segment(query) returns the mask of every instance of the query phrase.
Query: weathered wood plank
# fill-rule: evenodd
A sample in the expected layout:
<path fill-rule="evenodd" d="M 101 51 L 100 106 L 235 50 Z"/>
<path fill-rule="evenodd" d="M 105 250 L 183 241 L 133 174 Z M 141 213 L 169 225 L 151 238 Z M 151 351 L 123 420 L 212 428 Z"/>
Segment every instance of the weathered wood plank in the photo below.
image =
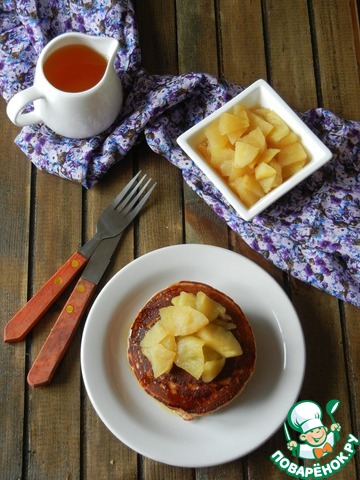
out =
<path fill-rule="evenodd" d="M 264 39 L 264 34 L 262 26 L 262 2 L 259 0 L 220 0 L 218 14 L 219 19 L 220 59 L 221 74 L 226 80 L 246 87 L 260 78 L 266 79 L 267 75 Z"/>
<path fill-rule="evenodd" d="M 28 411 L 29 453 L 27 474 L 29 479 L 40 479 L 80 478 L 80 403 L 79 399 L 80 385 L 79 350 L 80 335 L 76 334 L 59 367 L 50 386 L 29 390 Z M 35 293 L 78 247 L 81 241 L 82 214 L 81 216 L 82 191 L 80 186 L 42 172 L 37 172 L 35 197 L 36 215 L 34 230 L 34 249 L 33 256 L 34 268 L 32 293 Z M 50 310 L 33 330 L 30 361 L 34 360 L 58 314 L 66 298 L 66 293 Z"/>
<path fill-rule="evenodd" d="M 220 70 L 217 56 L 218 49 L 216 22 L 216 12 L 214 2 L 210 1 L 194 2 L 189 1 L 183 2 L 177 1 L 178 51 L 179 73 L 184 73 L 192 71 L 203 71 L 219 77 Z M 208 244 L 228 248 L 228 230 L 225 222 L 218 217 L 212 209 L 191 190 L 189 186 L 185 185 L 184 190 L 184 202 L 186 243 Z M 224 478 L 230 480 L 234 478 L 240 479 L 241 465 L 234 462 L 220 467 L 196 468 L 196 479 Z M 214 268 L 217 268 L 215 257 L 214 259 Z"/>
<path fill-rule="evenodd" d="M 215 76 L 219 75 L 217 35 L 216 24 L 216 14 L 214 1 L 204 0 L 197 2 L 188 1 L 177 1 L 176 16 L 177 20 L 178 60 L 180 74 L 199 71 L 209 73 Z M 228 234 L 225 222 L 220 219 L 185 183 L 184 186 L 185 235 L 187 243 L 202 243 L 228 247 Z"/>
<path fill-rule="evenodd" d="M 230 6 L 228 2 L 222 3 L 228 7 L 221 10 L 221 34 L 223 39 L 222 46 L 223 65 L 225 78 L 231 78 L 233 82 L 246 86 L 260 78 L 267 78 L 268 74 L 267 69 L 272 69 L 270 45 L 264 45 L 264 39 L 276 34 L 277 26 L 270 25 L 268 12 L 262 10 L 261 2 L 237 2 L 233 1 Z M 270 456 L 282 446 L 283 438 L 281 430 L 263 445 L 242 460 L 243 468 L 247 472 L 248 478 L 255 479 L 265 478 L 270 479 L 277 479 L 279 473 L 276 468 L 271 465 Z M 281 286 L 285 286 L 284 282 L 285 278 L 284 274 L 261 255 L 255 252 L 237 235 L 232 232 L 231 237 L 232 245 L 235 251 L 248 257 L 267 271 L 276 279 Z M 237 14 L 234 20 L 234 10 Z M 228 27 L 230 34 L 224 26 Z M 235 37 L 239 41 L 234 41 Z M 291 23 L 291 19 L 287 20 Z"/>
<path fill-rule="evenodd" d="M 313 11 L 321 86 L 321 90 L 323 106 L 346 119 L 360 120 L 360 68 L 358 54 L 360 50 L 359 29 L 359 18 L 355 3 L 341 0 L 337 0 L 329 10 L 327 2 L 313 2 Z M 338 449 L 345 444 L 348 433 L 353 433 L 358 439 L 360 432 L 358 407 L 360 396 L 360 384 L 355 365 L 359 365 L 359 310 L 349 305 L 340 303 L 340 318 L 333 323 L 324 323 L 321 329 L 322 335 L 327 334 L 329 338 L 323 348 L 329 352 L 325 358 L 331 358 L 330 368 L 324 365 L 325 373 L 321 380 L 325 384 L 331 383 L 329 388 L 342 402 L 337 413 L 342 429 L 341 437 Z M 355 478 L 359 471 L 360 455 L 358 450 L 353 460 L 337 474 L 339 479 Z M 337 341 L 337 347 L 335 352 L 332 346 L 335 337 Z"/>
<path fill-rule="evenodd" d="M 136 150 L 138 167 L 158 182 L 152 201 L 152 206 L 139 219 L 139 227 L 137 241 L 137 256 L 167 245 L 182 243 L 183 239 L 182 224 L 182 198 L 181 175 L 169 162 L 155 154 L 145 145 L 141 144 Z M 163 74 L 167 73 L 176 74 L 176 52 L 175 48 L 176 36 L 174 2 L 165 1 L 152 2 L 137 2 L 137 16 L 140 34 L 140 42 L 142 46 L 142 57 L 144 67 L 151 73 Z M 192 474 L 190 470 L 173 467 L 142 457 L 139 475 L 151 479 L 165 478 L 190 479 Z"/>
<path fill-rule="evenodd" d="M 318 65 L 321 82 L 321 93 L 323 106 L 331 110 L 338 115 L 344 116 L 348 119 L 359 119 L 360 92 L 359 85 L 359 46 L 359 18 L 355 18 L 356 14 L 356 8 L 355 1 L 339 0 L 334 1 L 329 4 L 326 0 L 312 1 L 312 7 L 314 18 L 314 27 L 316 39 L 316 47 L 318 55 Z"/>
<path fill-rule="evenodd" d="M 203 72 L 218 75 L 219 71 L 217 59 L 217 42 L 215 10 L 215 6 L 213 0 L 200 0 L 196 2 L 189 0 L 176 0 L 176 20 L 178 47 L 178 63 L 179 73 L 194 72 Z"/>
<path fill-rule="evenodd" d="M 1 100 L 0 113 L 3 139 L 0 144 L 0 160 L 1 224 L 0 246 L 1 282 L 0 290 L 2 299 L 1 318 L 1 332 L 9 319 L 27 302 L 28 256 L 28 244 L 30 224 L 31 164 L 23 158 L 13 141 L 19 130 L 9 123 L 5 112 L 5 102 Z M 23 462 L 23 431 L 25 398 L 24 381 L 26 358 L 26 343 L 6 344 L 1 340 L 0 347 L 0 419 L 1 445 L 0 458 L 1 470 L 4 480 L 21 477 Z"/>
<path fill-rule="evenodd" d="M 221 1 L 219 10 L 221 39 L 221 56 L 222 74 L 225 78 L 234 83 L 246 87 L 260 78 L 267 79 L 267 46 L 264 42 L 266 35 L 263 26 L 266 22 L 267 17 L 263 18 L 262 2 L 250 0 L 246 1 L 232 0 L 230 1 Z M 244 242 L 238 234 L 230 232 L 231 245 L 234 250 L 244 255 L 260 265 L 277 279 L 279 283 L 283 283 L 284 277 L 281 271 L 268 262 L 264 256 L 256 252 Z"/>
<path fill-rule="evenodd" d="M 98 478 L 115 479 L 120 478 L 137 479 L 137 456 L 135 452 L 129 449 L 121 442 L 107 429 L 98 416 L 85 392 L 83 404 L 83 412 L 82 417 L 83 429 L 82 438 L 83 452 L 82 469 L 83 479 L 93 479 L 95 471 Z M 86 223 L 86 239 L 91 238 L 94 233 L 97 219 L 102 211 L 128 182 L 133 177 L 132 155 L 128 155 L 127 159 L 114 166 L 109 173 L 99 184 L 87 192 L 85 213 Z M 110 264 L 101 281 L 97 293 L 108 282 L 117 271 L 134 259 L 134 225 L 132 224 L 126 229 L 114 254 Z"/>
<path fill-rule="evenodd" d="M 360 435 L 360 421 L 358 408 L 360 396 L 360 378 L 358 373 L 360 362 L 360 351 L 358 339 L 360 338 L 360 309 L 349 305 L 343 305 L 343 323 L 344 345 L 346 364 L 347 375 L 349 384 L 350 408 L 349 414 L 350 418 L 351 431 L 358 439 Z M 357 450 L 356 458 L 358 470 L 360 464 L 359 453 Z"/>
<path fill-rule="evenodd" d="M 167 160 L 151 152 L 145 144 L 141 144 L 136 151 L 139 168 L 157 183 L 156 187 L 149 202 L 149 207 L 139 219 L 139 224 L 137 236 L 137 241 L 138 255 L 150 252 L 157 249 L 171 245 L 181 244 L 183 241 L 182 222 L 183 224 L 182 203 L 182 185 L 177 170 Z"/>
<path fill-rule="evenodd" d="M 268 74 L 270 83 L 291 107 L 303 111 L 317 106 L 316 86 L 310 24 L 306 0 L 296 0 L 292 2 L 274 2 L 270 0 L 265 2 L 266 41 L 269 70 Z"/>
<path fill-rule="evenodd" d="M 335 416 L 336 421 L 340 423 L 342 431 L 340 440 L 333 450 L 337 453 L 342 450 L 348 435 L 351 431 L 351 427 L 349 415 L 349 404 L 348 387 L 343 347 L 342 329 L 337 307 L 338 303 L 336 299 L 303 284 L 299 283 L 292 285 L 292 300 L 301 319 L 306 341 L 307 363 L 303 387 L 301 393 L 301 400 L 309 399 L 319 404 L 323 411 L 323 422 L 326 427 L 330 427 L 330 420 L 325 410 L 326 404 L 330 399 L 340 399 L 340 406 Z M 341 479 L 355 478 L 355 465 L 350 461 L 342 471 L 335 474 Z M 309 461 L 308 466 L 312 466 L 313 462 Z"/>
<path fill-rule="evenodd" d="M 139 32 L 139 37 L 142 56 L 142 65 L 149 73 L 160 74 L 173 74 L 176 67 L 174 63 L 174 43 L 176 39 L 176 31 L 174 22 L 175 14 L 175 5 L 174 0 L 169 2 L 162 0 L 154 2 L 148 2 L 141 0 L 135 0 L 136 15 Z"/>

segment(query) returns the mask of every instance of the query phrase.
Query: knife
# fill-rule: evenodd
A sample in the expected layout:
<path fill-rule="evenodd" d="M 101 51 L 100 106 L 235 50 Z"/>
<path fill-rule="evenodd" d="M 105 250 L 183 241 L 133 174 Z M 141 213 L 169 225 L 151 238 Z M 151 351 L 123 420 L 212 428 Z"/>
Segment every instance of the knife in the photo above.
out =
<path fill-rule="evenodd" d="M 288 430 L 286 422 L 285 421 L 283 425 L 284 427 L 285 437 L 287 442 L 291 442 L 292 441 Z M 297 456 L 297 451 L 298 447 L 293 447 L 291 451 L 293 456 Z"/>
<path fill-rule="evenodd" d="M 122 234 L 111 238 L 103 239 L 94 252 L 58 318 L 55 324 L 46 340 L 28 374 L 27 379 L 29 385 L 36 387 L 46 385 L 50 383 L 57 368 L 68 347 L 79 324 L 88 306 L 98 284 L 106 270 L 110 262 L 112 256 L 121 238 Z"/>

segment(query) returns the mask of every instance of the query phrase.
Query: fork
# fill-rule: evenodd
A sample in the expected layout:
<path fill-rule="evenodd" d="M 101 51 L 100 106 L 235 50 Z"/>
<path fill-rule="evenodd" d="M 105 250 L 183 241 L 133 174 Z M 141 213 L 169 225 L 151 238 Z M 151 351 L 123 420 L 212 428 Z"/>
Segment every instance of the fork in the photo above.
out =
<path fill-rule="evenodd" d="M 132 209 L 136 202 L 140 199 L 147 187 L 151 181 L 151 177 L 134 198 L 134 196 L 137 190 L 146 178 L 146 174 L 136 183 L 135 183 L 142 172 L 139 171 L 104 210 L 98 218 L 96 228 L 96 235 L 78 250 L 84 257 L 89 258 L 98 245 L 100 241 L 106 238 L 110 238 L 115 236 L 125 229 L 128 224 L 133 220 L 147 200 L 156 184 L 155 182 L 140 202 Z"/>
<path fill-rule="evenodd" d="M 4 342 L 13 342 L 23 340 L 28 333 L 62 293 L 72 280 L 85 266 L 101 241 L 105 239 L 114 237 L 122 233 L 140 211 L 156 186 L 156 182 L 149 188 L 151 178 L 139 189 L 146 177 L 146 173 L 139 181 L 140 171 L 124 188 L 98 218 L 95 236 L 73 254 L 43 286 L 11 319 L 6 325 L 4 331 Z"/>

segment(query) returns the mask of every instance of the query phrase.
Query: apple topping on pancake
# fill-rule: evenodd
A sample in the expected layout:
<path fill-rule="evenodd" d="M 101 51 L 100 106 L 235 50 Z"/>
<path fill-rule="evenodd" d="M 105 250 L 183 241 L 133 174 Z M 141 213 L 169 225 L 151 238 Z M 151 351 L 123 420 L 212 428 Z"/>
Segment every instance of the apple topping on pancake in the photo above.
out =
<path fill-rule="evenodd" d="M 210 286 L 199 282 L 182 281 L 168 287 L 154 295 L 139 312 L 131 328 L 128 353 L 129 364 L 142 388 L 151 396 L 187 420 L 209 414 L 230 402 L 241 392 L 254 371 L 256 352 L 255 343 L 251 328 L 244 314 L 238 305 L 226 295 Z"/>

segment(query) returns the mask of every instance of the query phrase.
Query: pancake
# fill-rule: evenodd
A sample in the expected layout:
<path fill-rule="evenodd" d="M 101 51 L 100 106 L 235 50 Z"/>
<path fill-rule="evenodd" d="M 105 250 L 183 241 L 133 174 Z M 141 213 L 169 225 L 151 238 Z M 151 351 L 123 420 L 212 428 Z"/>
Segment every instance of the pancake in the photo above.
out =
<path fill-rule="evenodd" d="M 256 346 L 251 326 L 241 309 L 230 297 L 210 286 L 202 283 L 190 281 L 182 281 L 167 287 L 154 295 L 139 312 L 135 319 L 131 328 L 128 349 L 128 360 L 131 368 L 137 380 L 146 393 L 170 409 L 176 412 L 185 420 L 192 420 L 197 417 L 207 415 L 226 405 L 239 395 L 252 375 L 254 370 L 256 357 Z M 237 327 L 231 331 L 242 347 L 243 355 L 231 358 L 227 358 L 223 369 L 217 377 L 208 383 L 196 379 L 190 374 L 174 364 L 170 372 L 155 378 L 149 360 L 143 355 L 140 344 L 147 331 L 159 320 L 159 309 L 170 306 L 172 298 L 178 296 L 182 291 L 195 294 L 200 290 L 226 308 L 226 312 Z"/>

